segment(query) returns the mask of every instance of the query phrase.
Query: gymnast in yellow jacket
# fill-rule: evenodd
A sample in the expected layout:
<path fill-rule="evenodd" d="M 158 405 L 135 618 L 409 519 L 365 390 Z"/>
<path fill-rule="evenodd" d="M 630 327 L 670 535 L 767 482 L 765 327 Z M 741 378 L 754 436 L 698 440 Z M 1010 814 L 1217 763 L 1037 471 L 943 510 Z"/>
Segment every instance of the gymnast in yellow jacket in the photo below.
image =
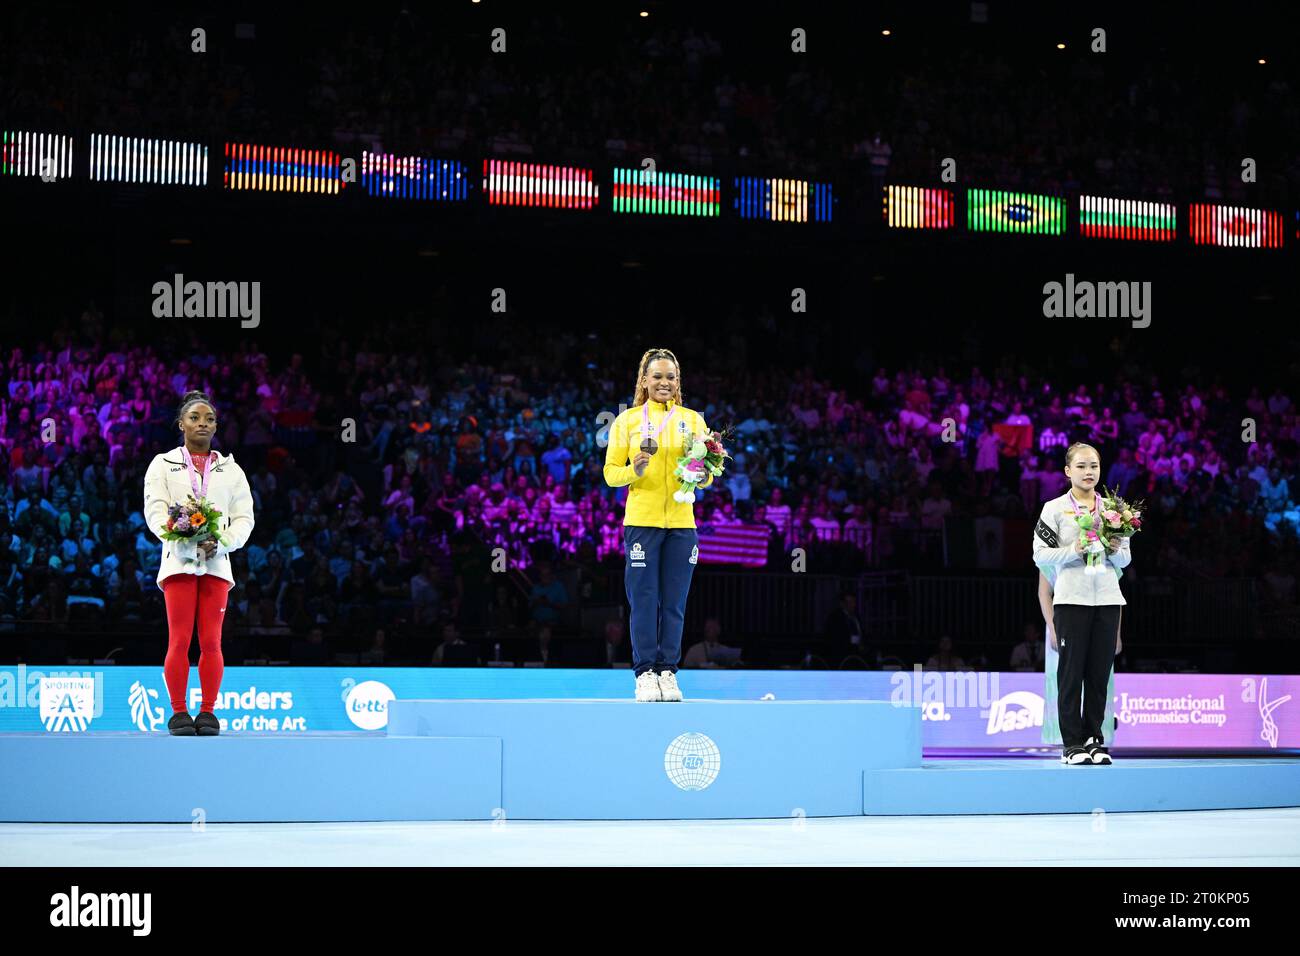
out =
<path fill-rule="evenodd" d="M 624 519 L 625 587 L 630 607 L 630 627 L 637 701 L 682 701 L 675 675 L 680 658 L 685 607 L 699 550 L 693 505 L 672 498 L 682 486 L 673 473 L 688 438 L 708 432 L 702 416 L 681 404 L 681 367 L 671 350 L 651 348 L 641 357 L 633 406 L 620 414 L 610 426 L 603 477 L 610 487 L 630 486 Z M 706 487 L 714 481 L 711 474 L 699 487 Z"/>

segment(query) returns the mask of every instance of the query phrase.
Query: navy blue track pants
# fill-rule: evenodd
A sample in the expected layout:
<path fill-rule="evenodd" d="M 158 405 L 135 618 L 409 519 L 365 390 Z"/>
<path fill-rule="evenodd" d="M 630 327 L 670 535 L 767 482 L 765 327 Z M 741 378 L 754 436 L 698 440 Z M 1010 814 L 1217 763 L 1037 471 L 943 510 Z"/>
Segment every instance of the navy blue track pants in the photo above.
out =
<path fill-rule="evenodd" d="M 691 581 L 698 557 L 698 534 L 695 528 L 659 528 L 627 525 L 624 529 L 625 553 L 625 588 L 630 607 L 630 633 L 634 669 L 637 675 L 649 670 L 676 672 L 680 658 L 685 609 Z"/>

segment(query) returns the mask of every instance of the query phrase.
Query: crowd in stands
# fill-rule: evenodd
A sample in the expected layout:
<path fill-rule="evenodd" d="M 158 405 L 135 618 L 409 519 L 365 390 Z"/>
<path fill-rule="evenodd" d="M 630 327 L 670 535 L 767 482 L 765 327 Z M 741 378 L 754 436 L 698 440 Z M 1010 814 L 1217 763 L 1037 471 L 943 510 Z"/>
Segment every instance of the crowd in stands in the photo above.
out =
<path fill-rule="evenodd" d="M 189 388 L 203 388 L 218 406 L 217 448 L 234 453 L 250 479 L 258 516 L 253 538 L 237 555 L 229 621 L 254 633 L 333 634 L 354 626 L 458 629 L 466 634 L 568 632 L 580 605 L 621 603 L 622 511 L 627 491 L 603 483 L 603 428 L 631 394 L 633 373 L 597 343 L 555 331 L 531 340 L 523 322 L 506 336 L 520 345 L 498 365 L 466 363 L 403 348 L 403 329 L 372 330 L 361 343 L 323 334 L 320 354 L 271 357 L 251 345 L 217 354 L 199 344 L 123 344 L 105 333 L 103 316 L 91 305 L 80 318 L 9 352 L 0 371 L 0 619 L 34 623 L 80 621 L 137 627 L 162 619 L 155 581 L 161 545 L 141 516 L 143 476 L 154 454 L 176 446 L 176 401 Z M 700 528 L 736 522 L 769 526 L 772 554 L 857 552 L 860 568 L 935 568 L 941 558 L 914 543 L 939 539 L 947 521 L 991 515 L 1018 522 L 1026 534 L 1041 502 L 1064 491 L 1063 449 L 1075 440 L 1092 442 L 1101 452 L 1104 484 L 1148 506 L 1139 573 L 1260 578 L 1268 600 L 1294 608 L 1298 414 L 1291 396 L 1279 386 L 1234 392 L 1220 380 L 1178 381 L 1149 369 L 1119 367 L 1103 381 L 1052 382 L 997 366 L 879 368 L 862 381 L 825 381 L 811 367 L 694 369 L 683 368 L 683 400 L 715 427 L 733 425 L 733 461 L 716 491 L 702 493 L 695 506 Z M 540 371 L 565 354 L 588 367 L 583 375 Z M 501 555 L 523 578 L 493 574 Z M 1254 422 L 1255 441 L 1241 440 L 1246 418 Z"/>

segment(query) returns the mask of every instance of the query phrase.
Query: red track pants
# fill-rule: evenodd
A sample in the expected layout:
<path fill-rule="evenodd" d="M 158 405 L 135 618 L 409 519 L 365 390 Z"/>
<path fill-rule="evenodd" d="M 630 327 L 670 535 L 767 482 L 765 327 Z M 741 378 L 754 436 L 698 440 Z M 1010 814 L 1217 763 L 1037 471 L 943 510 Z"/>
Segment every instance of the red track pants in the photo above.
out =
<path fill-rule="evenodd" d="M 196 621 L 200 646 L 199 670 L 202 693 L 201 711 L 213 712 L 224 669 L 221 647 L 221 633 L 230 582 L 211 574 L 201 575 L 178 573 L 168 577 L 162 582 L 169 629 L 169 643 L 164 665 L 164 673 L 173 712 L 189 711 L 186 701 L 190 668 L 189 651 Z"/>

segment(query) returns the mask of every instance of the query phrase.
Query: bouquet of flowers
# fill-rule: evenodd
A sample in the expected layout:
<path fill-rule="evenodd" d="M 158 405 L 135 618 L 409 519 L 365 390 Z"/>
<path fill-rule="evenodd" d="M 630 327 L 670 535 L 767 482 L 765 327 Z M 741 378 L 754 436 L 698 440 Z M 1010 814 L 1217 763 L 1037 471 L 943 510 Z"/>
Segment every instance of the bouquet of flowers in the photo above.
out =
<path fill-rule="evenodd" d="M 724 443 L 730 439 L 730 428 L 692 436 L 684 446 L 685 454 L 679 458 L 673 473 L 683 486 L 673 494 L 674 501 L 685 503 L 694 502 L 696 486 L 705 480 L 708 474 L 712 474 L 715 478 L 723 474 L 726 460 L 732 457 L 727 451 Z"/>
<path fill-rule="evenodd" d="M 1143 501 L 1132 503 L 1126 501 L 1113 491 L 1103 491 L 1101 508 L 1102 526 L 1101 530 L 1105 539 L 1113 539 L 1130 537 L 1142 527 L 1141 514 L 1145 505 Z"/>
<path fill-rule="evenodd" d="M 1111 541 L 1131 536 L 1141 529 L 1141 518 L 1144 502 L 1129 503 L 1113 491 L 1104 490 L 1101 495 L 1100 512 L 1100 522 L 1095 521 L 1092 515 L 1080 515 L 1075 518 L 1086 542 L 1085 551 L 1087 564 L 1085 574 L 1095 574 L 1100 572 L 1104 553 Z"/>
<path fill-rule="evenodd" d="M 208 539 L 212 539 L 223 545 L 227 543 L 218 526 L 218 520 L 223 514 L 211 506 L 206 499 L 195 499 L 192 495 L 187 497 L 186 503 L 174 504 L 168 508 L 168 518 L 160 536 L 165 540 L 199 542 Z"/>

